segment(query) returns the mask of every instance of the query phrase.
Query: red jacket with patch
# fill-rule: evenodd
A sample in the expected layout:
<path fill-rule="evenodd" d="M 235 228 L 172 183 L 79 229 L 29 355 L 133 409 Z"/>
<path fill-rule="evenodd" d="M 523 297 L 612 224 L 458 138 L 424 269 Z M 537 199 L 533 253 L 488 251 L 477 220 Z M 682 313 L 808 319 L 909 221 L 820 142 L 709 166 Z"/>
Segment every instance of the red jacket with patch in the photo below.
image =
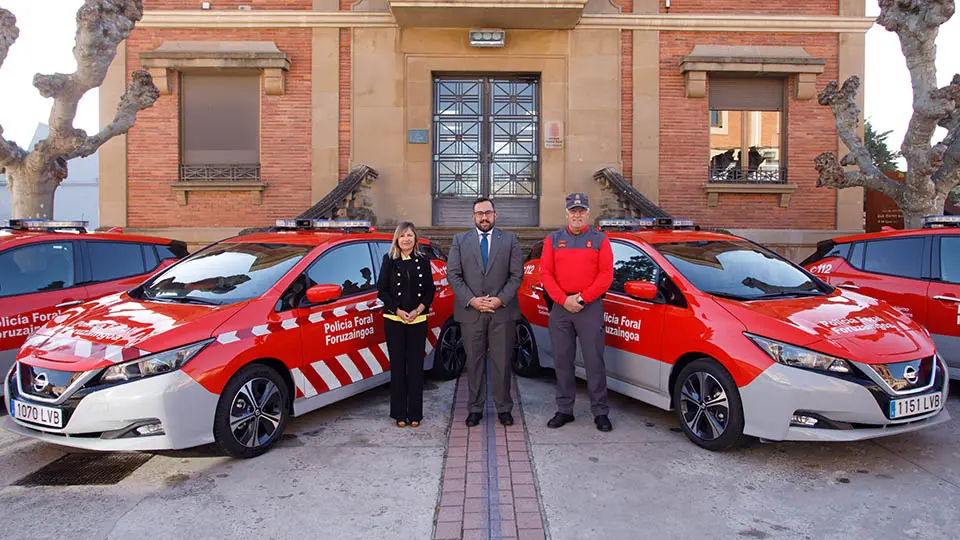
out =
<path fill-rule="evenodd" d="M 607 291 L 613 280 L 613 254 L 609 239 L 601 232 L 588 227 L 576 235 L 569 228 L 565 227 L 548 235 L 544 242 L 540 265 L 540 275 L 546 292 L 556 302 L 562 304 L 568 295 L 579 293 L 585 302 L 589 303 L 598 299 Z"/>

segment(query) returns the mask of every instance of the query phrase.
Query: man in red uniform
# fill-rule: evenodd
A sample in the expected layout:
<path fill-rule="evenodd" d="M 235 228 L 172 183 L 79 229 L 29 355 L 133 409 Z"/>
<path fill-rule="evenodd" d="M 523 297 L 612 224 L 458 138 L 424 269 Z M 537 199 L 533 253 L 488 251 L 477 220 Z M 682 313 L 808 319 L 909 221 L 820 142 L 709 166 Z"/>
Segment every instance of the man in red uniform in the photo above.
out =
<path fill-rule="evenodd" d="M 602 297 L 613 281 L 613 256 L 610 242 L 604 234 L 588 227 L 589 209 L 588 197 L 582 193 L 573 193 L 566 197 L 567 227 L 551 233 L 544 242 L 540 265 L 540 273 L 545 290 L 555 303 L 550 313 L 549 328 L 554 355 L 557 384 L 557 400 L 558 411 L 548 423 L 549 428 L 558 428 L 574 420 L 573 409 L 576 391 L 574 360 L 578 337 L 586 370 L 588 392 L 597 429 L 607 432 L 613 429 L 608 414 L 606 379 L 604 359 L 604 310 Z"/>

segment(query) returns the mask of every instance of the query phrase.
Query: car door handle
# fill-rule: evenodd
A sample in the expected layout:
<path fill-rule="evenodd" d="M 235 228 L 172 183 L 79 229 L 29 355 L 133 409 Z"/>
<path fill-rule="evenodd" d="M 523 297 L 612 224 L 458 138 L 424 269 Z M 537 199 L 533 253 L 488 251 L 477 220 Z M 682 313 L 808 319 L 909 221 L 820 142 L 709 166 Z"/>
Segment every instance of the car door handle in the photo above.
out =
<path fill-rule="evenodd" d="M 57 309 L 61 309 L 74 306 L 79 305 L 83 303 L 83 300 L 72 300 L 74 301 L 69 301 L 58 304 L 55 306 Z"/>
<path fill-rule="evenodd" d="M 545 289 L 540 285 L 535 285 L 530 288 L 535 292 L 537 292 L 542 294 L 545 293 Z"/>
<path fill-rule="evenodd" d="M 937 295 L 932 298 L 935 300 L 954 302 L 960 303 L 960 298 L 948 296 Z"/>
<path fill-rule="evenodd" d="M 853 284 L 848 283 L 844 283 L 842 284 L 838 284 L 837 287 L 849 290 L 858 290 L 861 288 L 860 287 Z"/>

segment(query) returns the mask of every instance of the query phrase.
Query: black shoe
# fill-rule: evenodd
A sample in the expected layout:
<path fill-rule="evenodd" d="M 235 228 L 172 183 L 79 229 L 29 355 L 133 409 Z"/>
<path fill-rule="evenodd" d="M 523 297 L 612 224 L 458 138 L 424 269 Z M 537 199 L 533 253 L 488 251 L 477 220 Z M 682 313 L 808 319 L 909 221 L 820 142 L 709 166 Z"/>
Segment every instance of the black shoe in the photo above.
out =
<path fill-rule="evenodd" d="M 570 422 L 574 421 L 574 417 L 573 415 L 560 412 L 557 412 L 551 420 L 546 424 L 550 428 L 559 428 Z"/>
<path fill-rule="evenodd" d="M 482 413 L 469 413 L 465 421 L 466 427 L 472 427 L 477 426 L 482 418 Z"/>
<path fill-rule="evenodd" d="M 613 427 L 607 415 L 603 414 L 595 417 L 595 423 L 598 430 L 602 432 L 607 432 L 612 431 Z"/>
<path fill-rule="evenodd" d="M 505 412 L 497 414 L 501 424 L 505 426 L 509 426 L 514 424 L 514 418 L 510 412 Z"/>

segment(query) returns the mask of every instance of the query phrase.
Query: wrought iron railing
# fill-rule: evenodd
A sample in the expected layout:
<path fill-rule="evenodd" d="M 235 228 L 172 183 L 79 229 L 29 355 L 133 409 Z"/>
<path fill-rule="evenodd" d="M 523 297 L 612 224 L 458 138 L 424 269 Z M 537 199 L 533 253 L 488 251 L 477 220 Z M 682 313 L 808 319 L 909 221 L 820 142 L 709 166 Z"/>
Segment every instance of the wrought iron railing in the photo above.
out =
<path fill-rule="evenodd" d="M 721 168 L 709 167 L 708 180 L 712 183 L 736 183 L 759 184 L 783 184 L 787 183 L 787 168 L 773 168 L 751 169 L 744 170 L 736 167 L 732 167 Z"/>
<path fill-rule="evenodd" d="M 210 165 L 190 165 L 180 164 L 180 182 L 211 182 L 215 181 L 238 182 L 260 182 L 260 164 Z"/>

